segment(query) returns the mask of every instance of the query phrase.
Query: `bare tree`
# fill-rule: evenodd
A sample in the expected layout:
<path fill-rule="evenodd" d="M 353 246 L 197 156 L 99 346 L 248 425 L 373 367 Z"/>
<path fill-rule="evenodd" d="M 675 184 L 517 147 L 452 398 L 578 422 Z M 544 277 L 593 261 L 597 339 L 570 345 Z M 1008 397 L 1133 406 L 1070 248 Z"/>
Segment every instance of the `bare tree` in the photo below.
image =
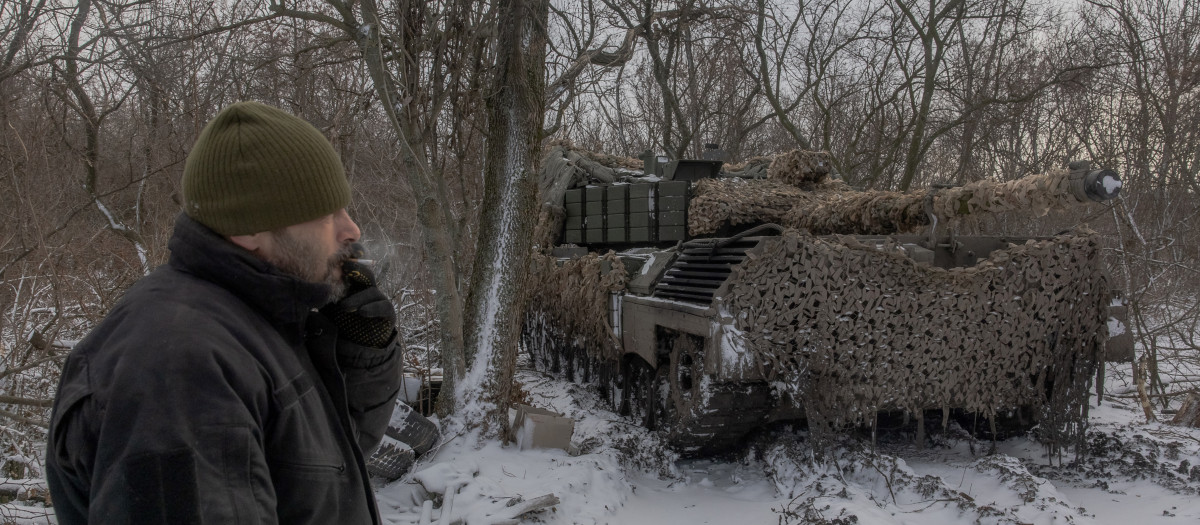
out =
<path fill-rule="evenodd" d="M 1145 378 L 1143 401 L 1149 407 L 1148 395 L 1168 403 L 1171 383 L 1195 385 L 1200 379 L 1184 368 L 1166 368 L 1161 365 L 1164 357 L 1175 363 L 1193 361 L 1197 345 L 1182 327 L 1196 325 L 1198 310 L 1193 291 L 1200 278 L 1200 239 L 1195 238 L 1200 215 L 1195 199 L 1200 171 L 1195 152 L 1200 151 L 1200 132 L 1194 124 L 1200 120 L 1200 12 L 1189 2 L 1169 0 L 1090 1 L 1091 8 L 1083 13 L 1085 21 L 1097 28 L 1096 45 L 1118 65 L 1107 69 L 1106 82 L 1088 94 L 1086 112 L 1071 115 L 1093 125 L 1082 132 L 1081 140 L 1089 153 L 1120 163 L 1127 182 L 1139 190 L 1124 197 L 1112 214 L 1119 238 L 1119 272 L 1128 292 L 1132 316 L 1142 351 L 1138 379 Z"/>
<path fill-rule="evenodd" d="M 458 0 L 435 3 L 416 1 L 397 2 L 384 12 L 375 1 L 350 2 L 328 0 L 332 14 L 272 1 L 271 10 L 279 15 L 323 23 L 336 30 L 329 43 L 353 42 L 373 83 L 375 93 L 396 141 L 395 167 L 404 176 L 414 198 L 428 270 L 436 295 L 443 366 L 446 371 L 445 391 L 455 392 L 455 380 L 463 376 L 466 366 L 461 275 L 460 266 L 470 259 L 460 257 L 460 223 L 454 215 L 446 176 L 436 171 L 430 159 L 436 157 L 440 145 L 436 136 L 448 108 L 463 94 L 462 83 L 479 82 L 475 75 L 487 62 L 488 36 L 495 27 L 478 3 Z M 439 402 L 439 412 L 445 414 L 453 410 L 453 396 L 444 396 Z"/>
<path fill-rule="evenodd" d="M 48 55 L 49 40 L 41 28 L 51 18 L 55 17 L 62 8 L 56 4 L 48 5 L 47 0 L 20 0 L 0 2 L 0 61 L 0 83 L 30 68 L 47 63 L 51 59 Z"/>

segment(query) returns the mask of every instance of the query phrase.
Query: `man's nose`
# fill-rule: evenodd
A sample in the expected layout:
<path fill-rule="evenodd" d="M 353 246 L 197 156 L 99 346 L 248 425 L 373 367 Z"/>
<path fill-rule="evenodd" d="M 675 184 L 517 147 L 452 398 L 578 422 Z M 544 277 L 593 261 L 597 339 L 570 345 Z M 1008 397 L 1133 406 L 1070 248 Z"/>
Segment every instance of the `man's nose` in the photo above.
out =
<path fill-rule="evenodd" d="M 336 216 L 338 227 L 338 231 L 339 239 L 344 243 L 356 242 L 361 236 L 361 232 L 358 226 L 351 218 L 346 210 L 342 208 Z"/>

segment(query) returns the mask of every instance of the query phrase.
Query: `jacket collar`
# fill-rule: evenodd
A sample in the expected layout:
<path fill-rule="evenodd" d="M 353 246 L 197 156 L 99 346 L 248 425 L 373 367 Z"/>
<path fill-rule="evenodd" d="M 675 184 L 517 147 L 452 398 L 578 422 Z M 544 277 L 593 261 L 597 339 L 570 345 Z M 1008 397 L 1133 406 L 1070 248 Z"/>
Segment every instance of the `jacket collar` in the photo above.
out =
<path fill-rule="evenodd" d="M 172 267 L 212 282 L 229 291 L 279 325 L 303 324 L 312 309 L 325 305 L 331 292 L 329 285 L 304 281 L 283 273 L 274 266 L 258 258 L 185 214 L 181 213 L 177 219 L 173 235 L 168 244 L 171 253 L 169 263 Z"/>

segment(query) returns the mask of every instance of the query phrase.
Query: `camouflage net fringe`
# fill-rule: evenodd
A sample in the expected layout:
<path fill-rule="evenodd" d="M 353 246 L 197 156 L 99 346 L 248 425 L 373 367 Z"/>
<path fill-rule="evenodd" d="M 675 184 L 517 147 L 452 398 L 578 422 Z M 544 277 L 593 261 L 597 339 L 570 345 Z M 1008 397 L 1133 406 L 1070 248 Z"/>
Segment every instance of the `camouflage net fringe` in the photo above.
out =
<path fill-rule="evenodd" d="M 605 314 L 609 310 L 610 294 L 625 289 L 628 275 L 621 260 L 612 251 L 602 256 L 595 254 L 565 261 L 560 266 L 554 257 L 538 254 L 532 256 L 528 289 L 526 316 L 523 327 L 522 343 L 534 356 L 556 357 L 564 347 L 582 351 L 592 358 L 614 362 L 620 359 L 620 345 Z"/>
<path fill-rule="evenodd" d="M 990 418 L 1019 406 L 1033 406 L 1043 441 L 1055 447 L 1081 440 L 1086 423 L 1088 391 L 1105 334 L 1106 279 L 1099 267 L 1097 241 L 1087 233 L 1028 243 L 995 252 L 975 267 L 946 270 L 916 264 L 893 245 L 880 249 L 864 246 L 849 237 L 833 242 L 790 230 L 750 255 L 748 261 L 734 270 L 723 306 L 733 317 L 746 348 L 757 355 L 765 376 L 804 404 L 810 427 L 816 433 L 834 431 L 842 426 L 871 423 L 877 411 L 901 409 L 917 415 L 928 409 L 964 409 Z M 1080 312 L 1096 312 L 1081 318 Z"/>

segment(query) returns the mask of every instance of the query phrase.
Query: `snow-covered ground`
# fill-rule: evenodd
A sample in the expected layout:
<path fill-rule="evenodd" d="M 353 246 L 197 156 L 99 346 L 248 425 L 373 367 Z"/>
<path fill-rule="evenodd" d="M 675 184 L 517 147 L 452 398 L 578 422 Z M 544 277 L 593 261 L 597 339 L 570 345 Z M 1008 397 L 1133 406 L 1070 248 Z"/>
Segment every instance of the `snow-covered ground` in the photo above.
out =
<path fill-rule="evenodd" d="M 907 443 L 880 443 L 874 452 L 850 441 L 818 458 L 798 433 L 780 429 L 759 437 L 735 458 L 680 460 L 652 434 L 600 406 L 591 389 L 524 370 L 517 375 L 533 405 L 563 413 L 576 420 L 573 455 L 560 450 L 519 450 L 517 446 L 478 442 L 469 436 L 452 436 L 434 453 L 418 462 L 411 475 L 376 490 L 386 524 L 421 523 L 423 510 L 431 523 L 668 524 L 922 524 L 1200 524 L 1200 430 L 1159 423 L 1145 424 L 1143 414 L 1132 398 L 1108 400 L 1091 410 L 1090 456 L 1075 465 L 1070 451 L 1052 464 L 1043 447 L 1027 437 L 998 442 L 996 454 L 986 454 L 992 443 L 941 437 L 923 451 Z M 27 502 L 0 505 L 1 523 L 54 523 L 45 506 Z M 0 486 L 22 494 L 45 489 L 42 480 L 0 481 Z M 1110 368 L 1108 391 L 1128 391 L 1127 368 Z M 550 494 L 558 503 L 541 507 Z M 442 522 L 441 508 L 452 509 Z M 522 514 L 529 507 L 542 509 Z"/>
<path fill-rule="evenodd" d="M 799 434 L 778 431 L 758 440 L 737 457 L 717 460 L 680 460 L 656 437 L 601 407 L 588 389 L 529 371 L 518 375 L 533 404 L 575 418 L 577 455 L 557 450 L 525 450 L 489 443 L 481 447 L 466 435 L 449 439 L 436 456 L 417 463 L 415 475 L 378 489 L 384 515 L 390 523 L 421 523 L 424 500 L 433 501 L 427 518 L 438 524 L 447 488 L 457 487 L 446 523 L 501 523 L 512 519 L 523 503 L 551 493 L 559 503 L 520 517 L 517 521 L 557 524 L 837 524 L 1129 524 L 1144 525 L 1198 523 L 1200 514 L 1200 430 L 1155 423 L 1145 425 L 1141 411 L 1131 400 L 1108 400 L 1091 410 L 1091 455 L 1076 465 L 1070 452 L 1051 462 L 1044 447 L 1027 437 L 998 442 L 996 454 L 986 454 L 992 444 L 945 438 L 923 451 L 909 444 L 881 443 L 875 452 L 849 442 L 818 459 Z M 1110 375 L 1110 390 L 1123 390 L 1119 368 Z"/>

